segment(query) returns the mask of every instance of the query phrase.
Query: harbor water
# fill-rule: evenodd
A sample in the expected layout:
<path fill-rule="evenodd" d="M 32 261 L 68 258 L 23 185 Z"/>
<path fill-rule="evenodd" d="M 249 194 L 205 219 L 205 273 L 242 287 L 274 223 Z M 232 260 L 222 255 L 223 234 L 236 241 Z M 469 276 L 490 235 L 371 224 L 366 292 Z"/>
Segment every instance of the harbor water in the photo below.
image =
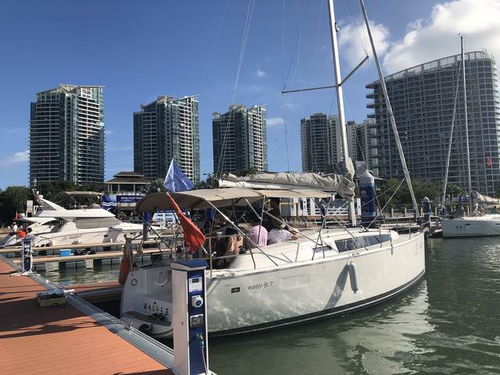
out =
<path fill-rule="evenodd" d="M 500 374 L 500 236 L 490 238 L 434 239 L 427 241 L 427 270 L 424 279 L 406 293 L 389 302 L 343 318 L 338 318 L 256 334 L 237 337 L 210 340 L 210 367 L 220 375 L 239 374 L 309 374 L 313 375 L 332 374 Z M 110 277 L 79 270 L 79 282 L 88 277 L 90 282 Z M 69 271 L 61 278 L 68 283 L 72 276 Z"/>

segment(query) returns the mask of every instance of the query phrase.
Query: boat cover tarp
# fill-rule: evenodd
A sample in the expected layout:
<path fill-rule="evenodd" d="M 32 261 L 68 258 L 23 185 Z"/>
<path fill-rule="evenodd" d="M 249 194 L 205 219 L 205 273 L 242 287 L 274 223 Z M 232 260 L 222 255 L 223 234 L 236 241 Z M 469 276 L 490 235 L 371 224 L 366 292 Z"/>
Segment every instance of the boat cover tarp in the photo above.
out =
<path fill-rule="evenodd" d="M 340 175 L 331 174 L 329 175 L 321 175 L 314 173 L 296 173 L 278 172 L 276 173 L 263 173 L 242 177 L 238 177 L 232 174 L 228 174 L 218 181 L 218 187 L 235 187 L 261 189 L 289 189 L 302 188 L 317 189 L 325 191 L 333 191 L 338 193 L 345 198 L 350 198 L 354 196 L 355 183 Z"/>
<path fill-rule="evenodd" d="M 181 209 L 203 209 L 211 207 L 207 201 L 217 207 L 244 206 L 261 200 L 265 197 L 274 198 L 292 198 L 296 197 L 321 198 L 329 198 L 331 194 L 320 191 L 308 189 L 276 190 L 256 190 L 241 188 L 221 188 L 219 189 L 201 189 L 174 193 L 170 193 Z M 159 210 L 171 210 L 172 208 L 168 200 L 165 192 L 159 192 L 157 193 L 149 194 L 136 204 L 136 209 L 137 213 L 152 212 Z"/>
<path fill-rule="evenodd" d="M 474 191 L 473 194 L 473 198 L 474 198 L 476 202 L 489 205 L 500 205 L 500 199 L 495 198 L 484 195 L 481 194 L 476 191 Z"/>

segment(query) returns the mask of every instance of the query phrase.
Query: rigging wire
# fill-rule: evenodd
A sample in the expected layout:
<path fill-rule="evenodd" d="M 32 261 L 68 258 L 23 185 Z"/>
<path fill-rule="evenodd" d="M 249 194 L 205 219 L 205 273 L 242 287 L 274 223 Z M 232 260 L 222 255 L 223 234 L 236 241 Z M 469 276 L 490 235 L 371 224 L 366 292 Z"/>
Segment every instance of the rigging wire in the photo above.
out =
<path fill-rule="evenodd" d="M 369 55 L 367 51 L 368 47 L 366 46 L 368 45 L 367 36 L 364 32 L 363 23 L 355 22 L 356 18 L 349 4 L 349 0 L 344 0 L 347 6 L 348 11 L 350 15 L 353 20 L 353 25 L 359 37 L 364 51 L 366 56 L 370 56 Z M 361 29 L 362 31 L 359 30 Z"/>
<path fill-rule="evenodd" d="M 396 188 L 394 192 L 384 206 L 380 211 L 380 214 L 377 214 L 373 220 L 369 223 L 368 227 L 370 227 L 373 223 L 376 220 L 391 201 L 395 195 L 399 190 L 403 183 L 404 183 L 405 179 L 403 178 L 400 182 L 397 188 Z"/>
<path fill-rule="evenodd" d="M 314 51 L 314 53 L 309 60 L 309 63 L 305 75 L 307 80 L 311 79 L 310 78 L 310 73 L 313 62 L 319 53 L 319 47 L 320 31 L 322 23 L 321 21 L 324 17 L 324 3 L 323 0 L 320 4 L 320 7 L 318 15 L 318 19 L 316 23 L 316 33 L 313 51 Z"/>
<path fill-rule="evenodd" d="M 305 10 L 306 11 L 302 12 L 303 16 L 300 21 L 299 30 L 295 44 L 294 53 L 293 51 L 292 57 L 288 66 L 287 72 L 284 78 L 284 82 L 283 91 L 286 90 L 288 81 L 293 67 L 293 74 L 295 74 L 299 59 L 302 34 L 303 26 L 309 6 L 309 0 L 306 3 Z M 281 96 L 282 100 L 281 101 L 284 123 L 285 137 L 285 141 L 287 164 L 287 168 L 290 172 L 290 162 L 288 142 L 288 129 L 286 111 L 286 106 L 284 98 L 284 94 L 282 92 Z M 285 4 L 285 0 L 283 0 L 283 32 L 282 39 L 283 57 L 285 54 L 285 29 L 286 23 Z M 297 61 L 296 65 L 293 61 Z"/>
<path fill-rule="evenodd" d="M 210 64 L 212 60 L 213 54 L 214 49 L 215 51 L 216 42 L 219 38 L 222 32 L 223 27 L 231 2 L 231 0 L 227 0 L 222 16 L 216 28 L 216 32 L 215 32 L 211 41 L 210 44 L 213 47 L 209 49 L 209 51 L 208 55 L 206 59 L 204 59 L 203 65 L 203 69 L 200 69 L 203 75 L 203 77 L 205 77 L 207 69 L 207 68 Z"/>
<path fill-rule="evenodd" d="M 451 155 L 453 139 L 453 135 L 455 130 L 454 124 L 455 125 L 457 105 L 459 92 L 459 81 L 462 68 L 460 63 L 457 68 L 457 72 L 456 81 L 457 83 L 455 91 L 454 104 L 451 123 L 449 139 L 448 149 L 445 167 L 445 172 L 443 188 L 442 201 L 442 205 L 445 205 L 445 200 L 448 181 L 449 171 L 449 166 Z"/>
<path fill-rule="evenodd" d="M 255 4 L 255 0 L 249 0 L 247 10 L 244 28 L 241 43 L 239 59 L 237 68 L 237 72 L 234 84 L 232 100 L 232 104 L 234 104 L 241 71 L 243 60 L 245 54 L 248 38 L 253 16 L 253 12 Z M 217 169 L 214 173 L 215 177 L 222 173 L 221 167 L 225 152 L 225 149 L 229 132 L 229 128 L 230 116 L 228 117 L 224 131 L 223 139 L 218 162 Z M 234 122 L 234 112 L 229 112 L 233 114 L 233 124 Z"/>

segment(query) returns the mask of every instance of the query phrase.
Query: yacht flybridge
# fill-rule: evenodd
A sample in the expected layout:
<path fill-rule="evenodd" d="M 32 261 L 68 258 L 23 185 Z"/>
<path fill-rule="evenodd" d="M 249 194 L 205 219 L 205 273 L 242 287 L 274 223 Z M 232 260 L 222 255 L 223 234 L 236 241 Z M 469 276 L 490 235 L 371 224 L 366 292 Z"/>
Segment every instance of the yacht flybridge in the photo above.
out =
<path fill-rule="evenodd" d="M 347 229 L 308 229 L 301 231 L 299 239 L 261 247 L 249 247 L 246 252 L 225 259 L 230 259 L 230 265 L 218 269 L 211 267 L 208 273 L 207 288 L 208 328 L 211 335 L 225 335 L 249 332 L 343 314 L 368 307 L 391 298 L 409 288 L 421 278 L 425 271 L 424 234 L 401 234 L 386 230 L 366 230 L 362 228 Z M 121 320 L 156 337 L 168 337 L 172 332 L 172 291 L 170 263 L 135 268 L 130 271 L 123 290 L 121 308 Z M 210 189 L 170 193 L 182 210 L 214 209 L 220 218 L 225 218 L 225 224 L 244 236 L 239 226 L 229 214 L 258 203 L 269 198 L 285 198 L 304 197 L 318 199 L 328 199 L 331 195 L 318 190 L 304 189 L 278 190 L 257 190 L 241 188 Z M 137 206 L 138 212 L 172 209 L 166 193 L 156 193 L 144 198 Z M 211 256 L 213 250 L 208 246 L 228 239 L 220 235 L 209 237 L 205 245 L 208 250 L 207 261 L 211 266 L 221 261 Z"/>

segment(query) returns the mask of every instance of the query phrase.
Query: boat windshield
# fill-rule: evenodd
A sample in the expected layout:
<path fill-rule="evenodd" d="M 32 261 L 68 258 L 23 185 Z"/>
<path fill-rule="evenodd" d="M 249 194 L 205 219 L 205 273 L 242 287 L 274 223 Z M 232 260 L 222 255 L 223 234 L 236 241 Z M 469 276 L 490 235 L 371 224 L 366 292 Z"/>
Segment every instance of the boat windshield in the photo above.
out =
<path fill-rule="evenodd" d="M 78 229 L 87 229 L 107 227 L 118 225 L 122 222 L 114 217 L 106 217 L 104 218 L 79 218 L 75 220 L 75 224 Z"/>

